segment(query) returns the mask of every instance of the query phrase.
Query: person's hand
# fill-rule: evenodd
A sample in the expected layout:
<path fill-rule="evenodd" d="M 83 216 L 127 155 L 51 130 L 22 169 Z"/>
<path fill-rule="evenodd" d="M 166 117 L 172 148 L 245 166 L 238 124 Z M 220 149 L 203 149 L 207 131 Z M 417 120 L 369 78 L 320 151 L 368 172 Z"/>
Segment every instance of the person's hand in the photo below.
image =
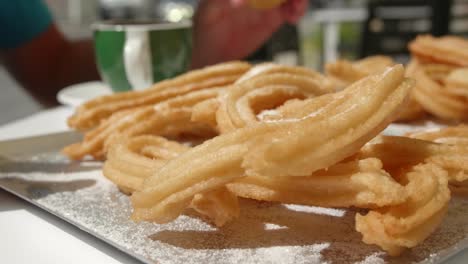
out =
<path fill-rule="evenodd" d="M 196 68 L 225 61 L 245 58 L 257 49 L 285 22 L 294 23 L 303 15 L 307 8 L 308 0 L 288 0 L 280 6 L 276 8 L 268 10 L 258 10 L 250 8 L 246 3 L 246 0 L 201 0 L 194 18 L 194 37 L 192 63 L 192 67 Z"/>

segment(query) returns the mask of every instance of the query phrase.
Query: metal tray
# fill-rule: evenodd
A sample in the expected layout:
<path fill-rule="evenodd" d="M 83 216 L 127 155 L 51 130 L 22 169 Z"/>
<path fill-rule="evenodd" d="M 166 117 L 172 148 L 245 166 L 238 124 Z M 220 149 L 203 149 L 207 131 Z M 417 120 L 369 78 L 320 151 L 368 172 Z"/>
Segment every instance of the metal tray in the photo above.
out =
<path fill-rule="evenodd" d="M 71 162 L 61 155 L 59 151 L 62 147 L 79 139 L 79 135 L 69 132 L 16 140 L 0 142 L 0 187 L 53 214 L 146 263 L 323 263 L 404 263 L 423 262 L 440 263 L 468 246 L 468 199 L 453 198 L 448 214 L 440 228 L 422 244 L 397 258 L 390 257 L 375 247 L 364 244 L 359 233 L 354 230 L 354 211 L 304 206 L 264 203 L 247 200 L 241 200 L 241 217 L 221 229 L 215 228 L 193 213 L 189 211 L 171 223 L 163 225 L 148 223 L 134 223 L 129 218 L 131 208 L 128 197 L 118 191 L 114 185 L 102 176 L 100 169 L 102 164 L 94 161 Z"/>

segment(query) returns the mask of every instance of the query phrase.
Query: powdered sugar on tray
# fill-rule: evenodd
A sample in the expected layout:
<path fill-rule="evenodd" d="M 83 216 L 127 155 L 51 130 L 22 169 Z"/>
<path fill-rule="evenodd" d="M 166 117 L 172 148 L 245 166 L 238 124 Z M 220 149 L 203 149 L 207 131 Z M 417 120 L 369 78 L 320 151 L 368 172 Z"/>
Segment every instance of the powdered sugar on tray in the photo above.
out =
<path fill-rule="evenodd" d="M 361 240 L 361 235 L 354 230 L 354 221 L 356 211 L 315 207 L 258 202 L 247 200 L 241 200 L 241 216 L 236 220 L 219 229 L 210 225 L 190 210 L 170 224 L 135 223 L 130 220 L 131 208 L 129 198 L 123 194 L 101 174 L 101 164 L 94 162 L 70 162 L 56 152 L 8 159 L 0 162 L 0 186 L 26 199 L 107 242 L 148 263 L 303 263 L 387 263 L 438 262 L 468 245 L 468 199 L 454 198 L 450 205 L 448 214 L 440 228 L 422 244 L 397 258 L 390 257 L 376 247 L 364 244 Z"/>

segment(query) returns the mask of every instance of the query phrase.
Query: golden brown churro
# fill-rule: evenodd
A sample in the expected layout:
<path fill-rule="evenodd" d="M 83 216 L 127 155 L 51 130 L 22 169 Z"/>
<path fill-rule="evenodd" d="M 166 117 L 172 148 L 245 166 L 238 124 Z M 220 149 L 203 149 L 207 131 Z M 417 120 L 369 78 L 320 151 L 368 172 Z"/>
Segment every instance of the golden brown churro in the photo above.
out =
<path fill-rule="evenodd" d="M 335 87 L 337 90 L 341 90 L 352 83 L 372 74 L 376 74 L 383 71 L 388 67 L 390 67 L 396 64 L 390 57 L 384 56 L 372 56 L 356 61 L 352 62 L 347 60 L 339 60 L 335 62 L 326 64 L 325 67 L 326 74 L 333 80 L 335 81 Z"/>
<path fill-rule="evenodd" d="M 468 66 L 468 42 L 463 38 L 452 36 L 447 36 L 438 38 L 428 35 L 423 35 L 418 37 L 410 43 L 409 48 L 412 54 L 423 61 L 432 61 L 438 63 L 464 67 Z"/>
<path fill-rule="evenodd" d="M 445 214 L 452 190 L 468 192 L 468 127 L 460 126 L 429 132 L 413 133 L 405 137 L 378 136 L 392 121 L 420 117 L 426 112 L 445 119 L 463 120 L 468 116 L 465 105 L 467 81 L 464 68 L 459 67 L 464 55 L 454 61 L 451 54 L 446 61 L 426 55 L 427 47 L 443 49 L 459 40 L 418 39 L 412 48 L 415 56 L 406 70 L 388 57 L 376 56 L 356 62 L 341 61 L 327 65 L 328 77 L 307 68 L 276 65 L 270 63 L 253 66 L 242 62 L 226 63 L 191 72 L 167 81 L 160 82 L 148 90 L 99 98 L 83 105 L 69 121 L 76 129 L 89 129 L 83 141 L 67 147 L 63 151 L 71 158 L 80 159 L 87 155 L 106 160 L 102 173 L 123 191 L 131 195 L 134 221 L 171 222 L 190 207 L 220 227 L 240 214 L 238 197 L 267 201 L 329 207 L 356 207 L 362 209 L 356 216 L 356 230 L 362 234 L 364 243 L 377 245 L 391 255 L 399 255 L 404 249 L 416 246 L 434 232 Z M 181 139 L 201 138 L 201 142 L 183 144 Z"/>
<path fill-rule="evenodd" d="M 251 67 L 247 62 L 229 62 L 197 70 L 195 70 L 175 78 L 157 83 L 149 89 L 114 94 L 112 95 L 99 97 L 88 102 L 79 107 L 75 114 L 69 118 L 68 123 L 70 127 L 82 131 L 90 129 L 98 125 L 101 121 L 116 112 L 125 109 L 132 109 L 144 106 L 148 106 L 182 95 L 195 91 L 228 85 L 234 82 Z"/>
<path fill-rule="evenodd" d="M 83 141 L 64 148 L 63 152 L 73 159 L 81 159 L 87 155 L 91 155 L 97 159 L 104 159 L 108 145 L 114 140 L 124 137 L 128 137 L 147 134 L 171 137 L 176 137 L 182 133 L 189 133 L 202 136 L 214 135 L 214 131 L 209 127 L 203 124 L 191 121 L 192 107 L 198 103 L 211 98 L 215 98 L 224 88 L 212 88 L 210 89 L 197 91 L 182 95 L 151 106 L 142 107 L 134 110 L 129 110 L 118 112 L 103 122 L 96 128 L 85 134 Z"/>
<path fill-rule="evenodd" d="M 370 244 L 376 244 L 391 255 L 399 255 L 403 249 L 414 247 L 428 237 L 437 228 L 446 212 L 447 207 L 450 199 L 450 192 L 447 185 L 447 172 L 434 164 L 428 163 L 416 166 L 409 172 L 404 174 L 401 179 L 402 184 L 406 183 L 405 188 L 409 197 L 407 201 L 399 205 L 386 207 L 379 209 L 372 210 L 365 215 L 356 214 L 356 228 L 363 236 L 363 242 Z"/>
<path fill-rule="evenodd" d="M 190 148 L 174 141 L 171 141 L 161 137 L 144 135 L 132 138 L 121 141 L 112 145 L 108 158 L 103 167 L 103 174 L 127 194 L 130 194 L 137 190 L 141 190 L 143 181 L 163 166 L 167 161 L 176 157 Z M 218 226 L 224 225 L 228 221 L 238 216 L 239 212 L 239 207 L 237 197 L 225 188 L 220 188 L 213 191 L 209 191 L 195 195 L 189 206 L 200 213 L 209 217 Z"/>
<path fill-rule="evenodd" d="M 321 169 L 328 167 L 354 153 L 364 144 L 378 133 L 393 119 L 393 115 L 404 102 L 411 85 L 403 81 L 403 68 L 398 65 L 381 74 L 366 78 L 336 95 L 334 103 L 322 107 L 319 112 L 293 121 L 285 120 L 281 122 L 259 123 L 218 136 L 199 145 L 170 161 L 154 175 L 145 181 L 143 190 L 135 192 L 131 197 L 134 208 L 133 218 L 137 220 L 150 220 L 161 223 L 169 221 L 178 216 L 187 206 L 195 194 L 220 187 L 245 175 L 257 175 L 294 176 L 307 175 Z M 270 142 L 276 142 L 296 148 L 296 135 L 302 139 L 301 153 L 286 151 L 276 152 L 276 156 L 258 156 L 271 148 Z M 297 154 L 307 158 L 309 164 L 304 164 L 305 159 L 299 159 L 295 162 L 290 162 L 287 167 L 278 169 L 286 161 L 295 161 Z M 313 133 L 322 133 L 322 139 L 319 143 Z M 267 163 L 276 167 L 274 172 L 270 174 L 270 166 L 263 166 Z M 330 130 L 330 136 L 323 138 L 324 131 Z M 334 142 L 333 146 L 328 146 L 326 142 Z M 353 130 L 352 135 L 346 132 Z M 339 150 L 333 151 L 336 146 Z"/>

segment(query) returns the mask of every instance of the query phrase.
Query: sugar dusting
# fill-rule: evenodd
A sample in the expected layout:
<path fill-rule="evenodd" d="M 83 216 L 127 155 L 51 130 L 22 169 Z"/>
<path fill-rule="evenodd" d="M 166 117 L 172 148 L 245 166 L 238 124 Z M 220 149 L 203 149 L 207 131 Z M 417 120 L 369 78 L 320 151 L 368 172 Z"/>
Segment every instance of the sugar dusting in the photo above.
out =
<path fill-rule="evenodd" d="M 447 216 L 439 229 L 422 244 L 397 258 L 391 258 L 374 246 L 370 246 L 361 242 L 361 236 L 354 229 L 354 211 L 325 208 L 267 203 L 245 200 L 241 201 L 241 217 L 220 229 L 215 228 L 189 211 L 172 223 L 161 225 L 146 223 L 135 223 L 129 220 L 131 209 L 128 197 L 120 193 L 115 186 L 101 175 L 100 164 L 90 162 L 78 163 L 69 162 L 56 153 L 47 153 L 39 155 L 12 160 L 0 165 L 0 186 L 18 193 L 30 199 L 49 210 L 114 245 L 150 263 L 185 263 L 189 262 L 222 263 L 393 263 L 436 262 L 468 245 L 468 200 L 459 198 L 452 199 Z"/>

